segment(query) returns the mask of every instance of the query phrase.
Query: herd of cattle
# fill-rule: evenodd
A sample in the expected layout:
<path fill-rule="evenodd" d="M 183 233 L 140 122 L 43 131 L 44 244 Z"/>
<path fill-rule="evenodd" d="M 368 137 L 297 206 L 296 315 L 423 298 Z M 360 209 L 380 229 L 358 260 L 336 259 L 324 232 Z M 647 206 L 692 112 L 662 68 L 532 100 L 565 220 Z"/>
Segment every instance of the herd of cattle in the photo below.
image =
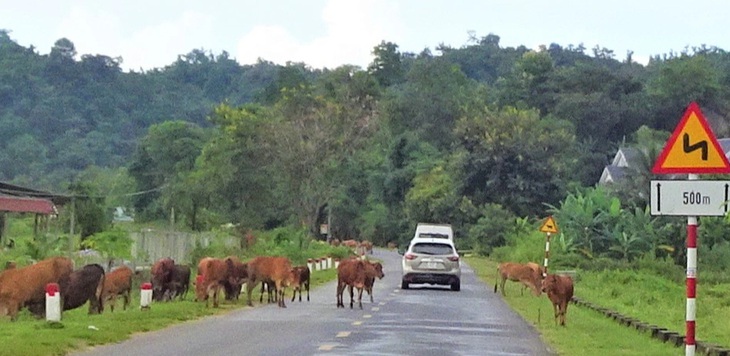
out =
<path fill-rule="evenodd" d="M 0 274 L 0 316 L 7 316 L 16 321 L 19 311 L 24 307 L 39 318 L 45 314 L 45 287 L 51 283 L 58 283 L 61 296 L 63 311 L 78 308 L 89 302 L 89 314 L 102 313 L 107 306 L 113 313 L 117 297 L 123 298 L 123 309 L 129 306 L 134 272 L 129 267 L 122 265 L 106 273 L 99 264 L 89 264 L 75 270 L 73 261 L 64 257 L 52 257 L 24 267 L 8 264 Z M 310 271 L 307 265 L 293 266 L 289 258 L 280 256 L 258 256 L 244 263 L 234 256 L 223 258 L 204 257 L 197 264 L 197 275 L 194 281 L 195 300 L 209 305 L 209 299 L 216 308 L 222 295 L 228 300 L 237 300 L 245 284 L 247 305 L 252 306 L 252 292 L 260 283 L 261 293 L 259 302 L 263 302 L 264 294 L 268 295 L 268 302 L 275 302 L 281 307 L 286 307 L 284 300 L 286 288 L 292 288 L 292 302 L 299 291 L 299 302 L 305 289 L 309 300 Z M 545 273 L 545 269 L 534 263 L 525 264 L 506 262 L 499 265 L 494 292 L 500 287 L 503 295 L 505 282 L 509 280 L 523 283 L 523 288 L 530 288 L 535 296 L 545 292 L 553 305 L 556 322 L 564 326 L 567 306 L 573 295 L 573 282 L 569 276 Z M 375 281 L 384 277 L 383 267 L 380 263 L 361 258 L 352 257 L 339 262 L 337 273 L 336 307 L 345 308 L 343 297 L 346 289 L 350 295 L 350 308 L 354 307 L 356 289 L 358 293 L 358 302 L 361 310 L 363 290 L 368 293 L 373 302 L 372 292 Z M 156 301 L 169 301 L 177 298 L 184 299 L 190 287 L 191 279 L 191 267 L 178 264 L 171 258 L 164 258 L 155 262 L 151 269 L 152 299 Z"/>
<path fill-rule="evenodd" d="M 25 267 L 17 267 L 10 262 L 0 274 L 0 316 L 9 316 L 12 320 L 16 320 L 20 309 L 25 307 L 36 316 L 42 317 L 45 313 L 45 287 L 51 283 L 57 283 L 62 297 L 62 310 L 68 310 L 77 308 L 89 302 L 89 314 L 97 314 L 102 312 L 106 303 L 113 312 L 116 299 L 121 296 L 124 302 L 123 309 L 127 308 L 130 302 L 131 285 L 134 272 L 128 266 L 122 266 L 106 274 L 101 265 L 95 264 L 86 265 L 79 269 L 75 270 L 73 260 L 63 257 L 52 257 Z"/>
<path fill-rule="evenodd" d="M 113 312 L 118 297 L 123 298 L 123 309 L 129 307 L 134 271 L 123 265 L 106 272 L 100 264 L 89 264 L 75 270 L 73 261 L 65 257 L 52 257 L 24 267 L 17 267 L 10 262 L 0 274 L 0 316 L 9 316 L 11 320 L 16 320 L 21 309 L 26 308 L 39 319 L 45 315 L 46 286 L 52 283 L 58 284 L 63 311 L 74 309 L 89 303 L 89 314 L 101 314 L 106 307 Z M 310 270 L 307 265 L 293 266 L 289 258 L 280 256 L 258 256 L 244 263 L 234 256 L 224 258 L 204 257 L 197 264 L 197 275 L 192 283 L 194 288 L 196 301 L 208 304 L 212 298 L 213 307 L 218 307 L 223 294 L 227 300 L 238 301 L 242 289 L 246 291 L 247 305 L 252 306 L 252 290 L 261 283 L 261 303 L 266 293 L 269 302 L 275 302 L 281 307 L 286 307 L 284 300 L 285 290 L 291 288 L 293 302 L 298 291 L 300 303 L 305 289 L 309 302 Z M 188 265 L 178 264 L 171 258 L 162 258 L 154 263 L 150 270 L 153 300 L 159 302 L 185 298 L 191 286 L 191 269 Z M 372 288 L 376 278 L 383 278 L 382 264 L 354 257 L 338 262 L 337 308 L 343 306 L 342 295 L 345 289 L 349 287 L 352 309 L 354 301 L 353 288 L 359 290 L 360 308 L 363 289 L 369 294 L 372 302 Z"/>
<path fill-rule="evenodd" d="M 546 293 L 553 306 L 556 324 L 559 319 L 560 325 L 565 326 L 565 316 L 567 312 L 567 307 L 569 302 L 573 296 L 573 282 L 571 277 L 566 275 L 552 274 L 547 274 L 545 268 L 533 262 L 529 262 L 524 264 L 511 262 L 504 262 L 499 265 L 497 270 L 498 274 L 493 291 L 496 293 L 499 286 L 503 295 L 505 295 L 504 288 L 505 282 L 509 280 L 522 283 L 523 286 L 522 291 L 526 288 L 530 288 L 535 296 L 540 296 L 542 292 Z"/>

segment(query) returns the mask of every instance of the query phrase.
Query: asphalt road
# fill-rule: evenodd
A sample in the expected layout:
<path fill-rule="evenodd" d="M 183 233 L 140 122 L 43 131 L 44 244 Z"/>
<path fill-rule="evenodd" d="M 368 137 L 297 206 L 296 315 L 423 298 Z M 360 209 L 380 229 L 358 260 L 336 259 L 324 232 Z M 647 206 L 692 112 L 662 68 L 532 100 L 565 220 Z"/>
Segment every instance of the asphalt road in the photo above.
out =
<path fill-rule="evenodd" d="M 349 294 L 345 296 L 346 309 L 336 308 L 336 280 L 311 291 L 311 302 L 291 302 L 287 298 L 287 309 L 279 308 L 275 304 L 259 307 L 237 310 L 225 315 L 210 317 L 169 327 L 163 330 L 140 334 L 122 343 L 96 347 L 75 355 L 127 356 L 132 355 L 203 355 L 207 356 L 244 354 L 263 355 L 466 355 L 552 355 L 535 330 L 517 314 L 488 286 L 478 280 L 472 269 L 462 263 L 462 283 L 460 292 L 452 292 L 446 287 L 433 287 L 425 285 L 414 285 L 408 290 L 400 290 L 401 273 L 400 254 L 377 249 L 373 257 L 383 261 L 385 277 L 374 284 L 374 303 L 367 296 L 363 296 L 363 310 L 349 308 Z"/>

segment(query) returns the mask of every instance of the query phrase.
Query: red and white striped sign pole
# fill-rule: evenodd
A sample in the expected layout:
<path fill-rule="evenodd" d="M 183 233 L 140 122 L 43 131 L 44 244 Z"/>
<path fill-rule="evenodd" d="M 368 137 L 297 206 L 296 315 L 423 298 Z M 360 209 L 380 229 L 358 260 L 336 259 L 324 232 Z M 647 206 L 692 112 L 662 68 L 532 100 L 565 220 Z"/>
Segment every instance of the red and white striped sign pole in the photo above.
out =
<path fill-rule="evenodd" d="M 687 295 L 686 304 L 686 319 L 685 354 L 687 356 L 695 355 L 696 343 L 695 337 L 696 317 L 696 287 L 697 265 L 697 216 L 688 216 L 687 225 L 687 259 L 686 282 L 686 291 Z M 698 174 L 688 174 L 688 180 L 698 180 Z"/>
<path fill-rule="evenodd" d="M 548 265 L 549 255 L 550 245 L 550 241 L 551 233 L 547 231 L 546 235 L 545 256 L 544 261 L 543 278 L 547 277 Z"/>
<path fill-rule="evenodd" d="M 681 199 L 668 195 L 666 190 L 660 193 L 661 181 L 652 181 L 652 200 L 652 215 L 687 215 L 687 229 L 686 310 L 685 352 L 687 356 L 695 356 L 696 344 L 695 335 L 696 319 L 697 251 L 697 216 L 726 216 L 728 211 L 718 211 L 695 209 L 699 206 L 710 205 L 710 193 L 694 192 L 701 186 L 688 182 L 697 181 L 699 174 L 730 174 L 730 162 L 714 134 L 696 102 L 691 102 L 656 161 L 652 170 L 652 174 L 688 174 L 687 187 L 682 193 Z M 663 195 L 670 200 L 669 211 L 661 209 L 668 199 L 662 199 Z M 703 202 L 696 202 L 691 198 L 701 198 Z M 725 202 L 728 194 L 725 193 Z M 707 204 L 703 204 L 707 198 Z"/>
<path fill-rule="evenodd" d="M 549 258 L 550 242 L 551 233 L 558 233 L 557 225 L 555 221 L 552 216 L 549 216 L 544 222 L 540 228 L 540 231 L 546 233 L 546 237 L 545 254 L 543 269 L 543 277 L 547 277 L 548 263 Z"/>

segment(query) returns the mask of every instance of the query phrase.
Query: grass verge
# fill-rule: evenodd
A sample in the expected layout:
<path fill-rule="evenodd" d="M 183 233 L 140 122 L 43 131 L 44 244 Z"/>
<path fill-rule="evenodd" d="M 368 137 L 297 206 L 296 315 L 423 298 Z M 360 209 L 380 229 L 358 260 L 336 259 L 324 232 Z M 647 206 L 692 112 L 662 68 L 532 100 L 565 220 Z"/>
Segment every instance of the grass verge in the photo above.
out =
<path fill-rule="evenodd" d="M 566 327 L 555 326 L 552 306 L 545 294 L 538 298 L 526 291 L 524 296 L 521 296 L 521 285 L 514 282 L 507 282 L 505 286 L 506 295 L 504 299 L 513 309 L 538 330 L 545 342 L 560 355 L 632 355 L 651 356 L 684 355 L 684 349 L 653 339 L 646 333 L 621 325 L 597 312 L 571 304 L 568 308 Z M 480 279 L 493 286 L 496 280 L 497 263 L 484 258 L 470 256 L 463 259 L 472 268 Z M 589 301 L 601 305 L 602 300 L 596 300 L 583 293 L 587 286 L 583 286 L 583 276 L 576 284 L 576 295 Z M 617 310 L 627 315 L 639 317 L 623 311 Z M 598 287 L 597 294 L 605 287 Z"/>
<path fill-rule="evenodd" d="M 195 302 L 193 292 L 189 292 L 185 300 L 165 303 L 152 303 L 150 311 L 142 311 L 139 307 L 139 291 L 133 292 L 131 306 L 125 311 L 121 310 L 121 300 L 117 302 L 115 312 L 106 311 L 100 315 L 88 315 L 86 307 L 64 312 L 61 323 L 52 324 L 36 319 L 28 311 L 23 311 L 17 321 L 11 322 L 5 317 L 0 322 L 0 356 L 36 356 L 65 355 L 70 352 L 90 346 L 119 342 L 128 339 L 134 334 L 162 329 L 171 325 L 212 315 L 221 314 L 245 307 L 245 292 L 237 302 L 222 301 L 219 308 L 206 307 L 204 303 Z M 311 281 L 311 289 L 332 280 L 336 277 L 336 269 L 312 272 Z M 258 287 L 253 298 L 258 301 Z"/>

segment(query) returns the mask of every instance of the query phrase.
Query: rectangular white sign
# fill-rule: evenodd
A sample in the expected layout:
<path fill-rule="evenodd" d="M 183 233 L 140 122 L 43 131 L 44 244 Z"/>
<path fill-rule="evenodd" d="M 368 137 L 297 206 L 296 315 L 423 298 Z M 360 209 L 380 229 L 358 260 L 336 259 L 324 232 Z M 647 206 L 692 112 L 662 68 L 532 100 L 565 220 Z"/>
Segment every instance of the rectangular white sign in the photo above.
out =
<path fill-rule="evenodd" d="M 730 186 L 730 181 L 684 180 L 665 180 L 661 181 L 651 181 L 651 215 L 699 216 L 723 216 L 727 214 L 728 210 L 728 194 Z"/>

